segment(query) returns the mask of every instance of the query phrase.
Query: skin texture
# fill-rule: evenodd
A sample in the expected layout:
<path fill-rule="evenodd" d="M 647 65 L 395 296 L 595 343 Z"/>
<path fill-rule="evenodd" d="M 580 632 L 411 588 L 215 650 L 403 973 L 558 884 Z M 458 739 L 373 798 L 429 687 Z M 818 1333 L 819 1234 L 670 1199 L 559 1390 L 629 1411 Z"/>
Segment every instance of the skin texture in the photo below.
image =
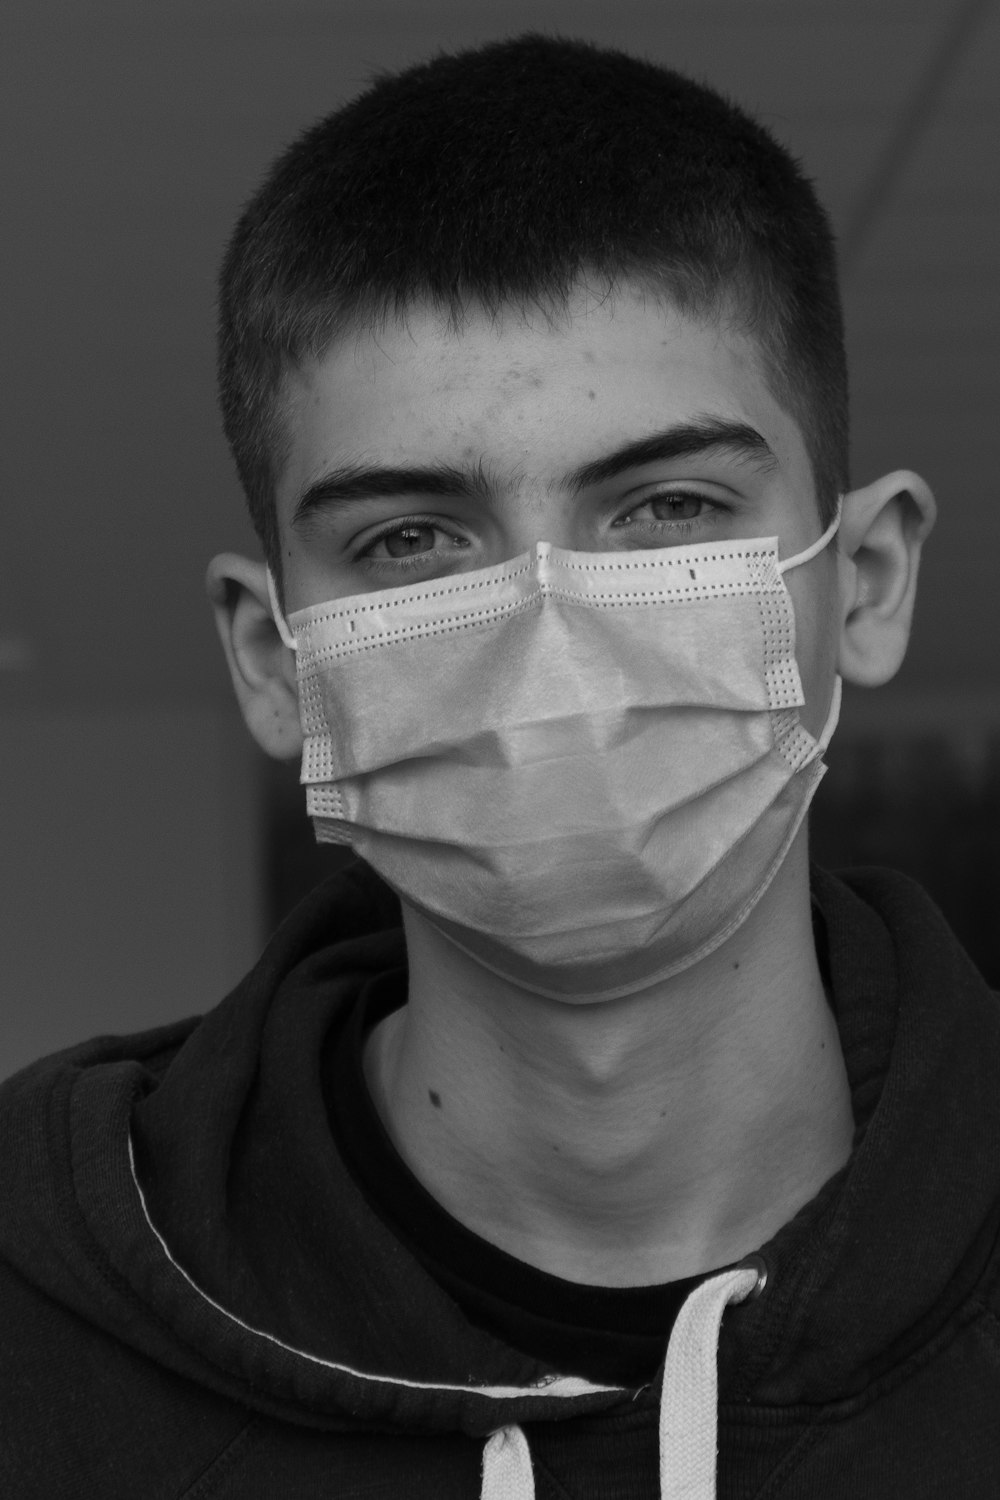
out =
<path fill-rule="evenodd" d="M 843 1061 L 812 945 L 805 829 L 748 922 L 712 954 L 683 973 L 624 999 L 584 1003 L 533 996 L 485 970 L 403 903 L 410 968 L 409 1004 L 377 1029 L 369 1044 L 365 1069 L 376 1105 L 403 1158 L 440 1203 L 477 1233 L 527 1262 L 574 1281 L 623 1286 L 662 1282 L 726 1264 L 762 1245 L 846 1161 L 854 1128 Z M 783 558 L 805 549 L 822 531 L 802 432 L 765 386 L 752 343 L 723 323 L 697 321 L 630 291 L 597 300 L 581 288 L 566 317 L 470 314 L 458 331 L 429 308 L 414 308 L 405 324 L 344 340 L 290 377 L 287 390 L 289 457 L 277 494 L 287 614 L 316 602 L 485 567 L 528 551 L 539 539 L 576 550 L 605 551 L 777 534 Z M 894 675 L 907 646 L 920 546 L 935 516 L 931 493 L 916 475 L 900 470 L 845 496 L 838 544 L 786 576 L 795 609 L 804 725 L 817 735 L 826 719 L 836 671 L 849 683 L 876 685 Z M 282 645 L 270 617 L 263 564 L 228 553 L 212 561 L 208 583 L 236 691 L 251 733 L 272 756 L 301 752 L 293 653 Z M 635 439 L 710 417 L 749 425 L 767 441 L 768 458 L 723 449 L 645 464 L 576 492 L 566 475 Z M 303 493 L 336 468 L 373 465 L 470 467 L 478 477 L 462 492 L 447 497 L 392 493 L 294 516 Z"/>

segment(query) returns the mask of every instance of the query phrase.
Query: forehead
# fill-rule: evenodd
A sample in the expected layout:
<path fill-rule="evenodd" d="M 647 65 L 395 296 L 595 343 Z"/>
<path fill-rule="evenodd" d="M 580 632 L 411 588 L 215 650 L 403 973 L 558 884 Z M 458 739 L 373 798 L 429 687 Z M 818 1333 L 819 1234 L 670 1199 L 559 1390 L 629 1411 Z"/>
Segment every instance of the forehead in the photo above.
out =
<path fill-rule="evenodd" d="M 303 364 L 288 376 L 285 409 L 288 459 L 279 486 L 279 506 L 310 484 L 333 462 L 426 463 L 484 461 L 498 471 L 548 482 L 623 442 L 696 418 L 715 417 L 744 422 L 762 432 L 791 481 L 813 487 L 802 430 L 767 387 L 756 345 L 724 319 L 698 319 L 659 299 L 628 288 L 612 297 L 594 298 L 581 290 L 560 313 L 470 310 L 460 324 L 429 305 L 413 306 L 401 322 L 340 337 L 320 358 Z"/>

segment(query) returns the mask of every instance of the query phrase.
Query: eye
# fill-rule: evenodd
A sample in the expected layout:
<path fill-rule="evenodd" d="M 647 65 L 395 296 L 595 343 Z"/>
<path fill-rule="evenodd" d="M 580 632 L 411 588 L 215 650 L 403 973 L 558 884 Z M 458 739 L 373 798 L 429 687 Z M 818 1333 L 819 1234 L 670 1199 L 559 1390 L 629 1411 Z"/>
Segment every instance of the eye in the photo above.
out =
<path fill-rule="evenodd" d="M 385 533 L 363 551 L 362 555 L 369 556 L 377 555 L 376 549 L 382 547 L 388 558 L 399 558 L 433 550 L 436 528 L 428 524 L 410 524 Z"/>
<path fill-rule="evenodd" d="M 689 521 L 699 518 L 712 508 L 711 503 L 706 497 L 693 492 L 672 491 L 652 495 L 634 507 L 616 524 L 668 523 Z"/>
<path fill-rule="evenodd" d="M 366 542 L 356 555 L 356 561 L 375 566 L 405 565 L 409 560 L 418 565 L 422 560 L 430 560 L 458 548 L 466 548 L 469 544 L 465 538 L 444 530 L 437 524 L 429 520 L 414 518 L 397 521 Z"/>

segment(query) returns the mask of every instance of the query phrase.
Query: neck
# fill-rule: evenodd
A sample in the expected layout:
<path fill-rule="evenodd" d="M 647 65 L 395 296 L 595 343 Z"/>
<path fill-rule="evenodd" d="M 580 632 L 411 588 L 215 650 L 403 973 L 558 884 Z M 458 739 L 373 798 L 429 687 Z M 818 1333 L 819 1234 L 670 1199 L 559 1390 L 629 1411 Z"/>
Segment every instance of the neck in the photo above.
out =
<path fill-rule="evenodd" d="M 533 996 L 483 970 L 413 911 L 403 908 L 411 967 L 409 1003 L 378 1028 L 370 1042 L 365 1068 L 377 1107 L 402 1157 L 440 1204 L 470 1229 L 518 1258 L 571 1281 L 622 1286 L 666 1282 L 736 1261 L 769 1239 L 847 1159 L 853 1130 L 848 1084 L 836 1031 L 816 962 L 805 873 L 805 841 L 801 838 L 752 915 L 731 939 L 698 965 L 639 994 L 609 1002 L 570 1003 Z"/>

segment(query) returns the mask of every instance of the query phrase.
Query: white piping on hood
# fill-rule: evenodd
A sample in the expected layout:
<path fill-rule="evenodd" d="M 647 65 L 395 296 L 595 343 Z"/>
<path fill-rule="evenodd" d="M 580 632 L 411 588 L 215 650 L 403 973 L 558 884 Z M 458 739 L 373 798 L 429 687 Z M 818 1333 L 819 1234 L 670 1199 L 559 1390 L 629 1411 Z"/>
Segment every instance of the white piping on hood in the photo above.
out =
<path fill-rule="evenodd" d="M 245 1332 L 314 1365 L 367 1382 L 425 1391 L 439 1391 L 504 1400 L 544 1394 L 546 1398 L 573 1398 L 583 1395 L 621 1392 L 626 1387 L 595 1384 L 578 1376 L 548 1376 L 531 1385 L 515 1386 L 456 1384 L 410 1380 L 353 1368 L 302 1350 L 284 1342 L 272 1334 L 248 1324 L 220 1304 L 199 1286 L 172 1254 L 163 1236 L 153 1223 L 137 1173 L 132 1138 L 129 1132 L 128 1150 L 131 1173 L 146 1222 L 170 1264 L 187 1283 L 199 1298 Z"/>
<path fill-rule="evenodd" d="M 717 1448 L 717 1352 L 722 1316 L 727 1305 L 741 1302 L 764 1287 L 767 1272 L 756 1256 L 749 1262 L 706 1279 L 687 1297 L 674 1323 L 666 1356 L 660 1404 L 659 1436 L 660 1500 L 715 1500 Z M 152 1220 L 136 1169 L 133 1145 L 129 1131 L 128 1152 L 132 1177 L 146 1223 L 172 1267 L 181 1275 L 197 1296 L 240 1329 L 312 1364 L 365 1381 L 422 1390 L 438 1390 L 502 1400 L 543 1393 L 552 1398 L 570 1398 L 584 1394 L 615 1392 L 623 1387 L 597 1385 L 577 1376 L 548 1377 L 528 1387 L 458 1385 L 410 1380 L 363 1371 L 308 1353 L 242 1321 L 207 1294 L 178 1262 Z M 481 1500 L 534 1500 L 534 1479 L 529 1447 L 521 1427 L 512 1424 L 496 1430 L 486 1441 L 483 1454 Z"/>

